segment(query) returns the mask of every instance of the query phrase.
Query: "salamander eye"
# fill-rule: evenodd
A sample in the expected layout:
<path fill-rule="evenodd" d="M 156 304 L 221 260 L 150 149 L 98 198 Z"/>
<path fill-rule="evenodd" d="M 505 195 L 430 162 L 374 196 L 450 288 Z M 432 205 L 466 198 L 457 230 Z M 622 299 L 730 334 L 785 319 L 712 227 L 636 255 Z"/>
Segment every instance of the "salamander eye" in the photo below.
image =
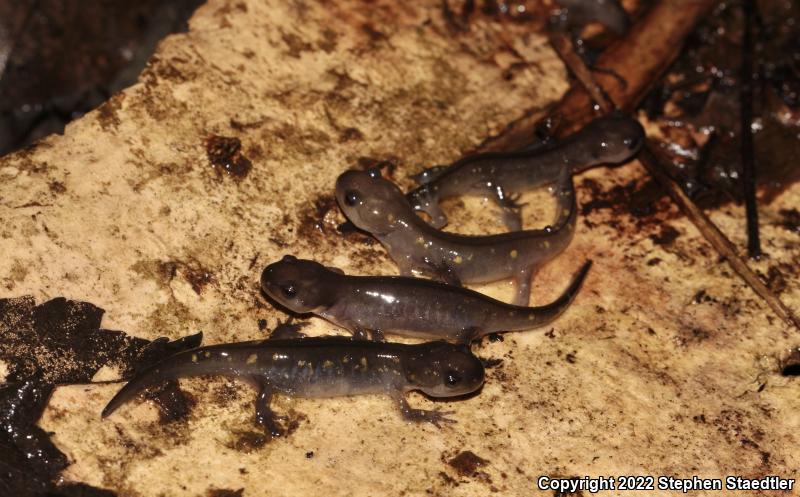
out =
<path fill-rule="evenodd" d="M 295 284 L 289 284 L 282 286 L 281 289 L 284 295 L 288 298 L 292 298 L 297 295 L 297 291 L 294 285 Z"/>
<path fill-rule="evenodd" d="M 449 387 L 455 387 L 460 383 L 462 379 L 460 375 L 456 371 L 450 370 L 444 373 L 445 384 Z"/>
<path fill-rule="evenodd" d="M 355 190 L 350 190 L 345 193 L 345 203 L 349 206 L 353 206 L 357 205 L 359 198 L 358 194 Z"/>

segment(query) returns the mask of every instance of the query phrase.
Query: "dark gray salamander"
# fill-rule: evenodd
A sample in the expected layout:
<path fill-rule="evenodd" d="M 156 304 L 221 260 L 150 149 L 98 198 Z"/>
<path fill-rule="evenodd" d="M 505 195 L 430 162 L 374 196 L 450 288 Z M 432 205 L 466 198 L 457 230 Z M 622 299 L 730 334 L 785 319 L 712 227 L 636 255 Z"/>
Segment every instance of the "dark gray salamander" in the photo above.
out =
<path fill-rule="evenodd" d="M 432 397 L 441 398 L 460 396 L 479 390 L 484 381 L 484 367 L 468 348 L 439 341 L 412 345 L 358 340 L 347 337 L 319 337 L 292 339 L 272 339 L 207 346 L 179 353 L 147 369 L 125 385 L 111 400 L 102 412 L 103 417 L 108 416 L 124 403 L 146 389 L 174 379 L 207 375 L 220 375 L 247 380 L 258 389 L 256 404 L 256 422 L 277 437 L 283 432 L 269 404 L 274 394 L 302 397 L 329 397 L 368 394 L 386 394 L 393 397 L 406 420 L 426 421 L 438 426 L 443 422 L 452 422 L 443 411 L 414 409 L 408 405 L 405 396 L 408 391 L 418 390 Z"/>
<path fill-rule="evenodd" d="M 556 21 L 567 27 L 581 26 L 593 22 L 597 22 L 605 26 L 617 35 L 621 35 L 626 32 L 630 24 L 629 16 L 618 0 L 555 0 L 562 8 Z"/>
<path fill-rule="evenodd" d="M 644 140 L 644 131 L 638 121 L 624 117 L 603 117 L 594 120 L 574 134 L 551 145 L 529 151 L 486 153 L 465 157 L 448 166 L 433 166 L 414 177 L 422 185 L 408 193 L 408 199 L 415 210 L 423 211 L 431 217 L 430 224 L 439 229 L 447 224 L 447 219 L 439 206 L 440 201 L 449 197 L 461 195 L 485 196 L 494 200 L 503 210 L 504 222 L 511 231 L 521 230 L 519 207 L 514 200 L 514 196 L 522 192 L 549 184 L 557 180 L 561 171 L 566 167 L 573 174 L 601 164 L 617 164 L 631 159 L 638 151 Z"/>
<path fill-rule="evenodd" d="M 337 179 L 336 190 L 337 200 L 344 213 L 357 227 L 370 233 L 382 243 L 398 266 L 402 275 L 409 276 L 416 270 L 455 285 L 463 283 L 485 283 L 513 277 L 517 287 L 514 304 L 527 307 L 529 301 L 531 280 L 534 272 L 565 249 L 573 238 L 577 213 L 572 175 L 562 168 L 555 192 L 558 204 L 556 219 L 552 227 L 548 226 L 541 230 L 529 230 L 482 236 L 461 235 L 437 230 L 418 216 L 396 185 L 380 176 L 378 171 L 347 171 Z"/>
<path fill-rule="evenodd" d="M 261 276 L 261 286 L 269 296 L 285 307 L 297 313 L 313 313 L 353 332 L 358 338 L 366 338 L 366 331 L 372 332 L 373 339 L 382 340 L 384 332 L 429 339 L 433 338 L 466 343 L 490 333 L 531 329 L 551 322 L 568 307 L 576 295 L 591 264 L 586 263 L 564 293 L 553 302 L 539 307 L 519 307 L 496 300 L 471 290 L 421 278 L 382 276 L 347 276 L 337 269 L 330 269 L 314 261 L 297 259 L 286 255 L 283 259 L 266 267 Z"/>

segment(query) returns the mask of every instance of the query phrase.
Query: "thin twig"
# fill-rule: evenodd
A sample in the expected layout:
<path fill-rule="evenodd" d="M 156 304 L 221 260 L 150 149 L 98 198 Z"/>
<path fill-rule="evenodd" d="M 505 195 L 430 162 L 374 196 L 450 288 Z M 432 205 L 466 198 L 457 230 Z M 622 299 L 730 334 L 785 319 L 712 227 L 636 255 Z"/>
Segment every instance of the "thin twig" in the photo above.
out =
<path fill-rule="evenodd" d="M 670 196 L 677 204 L 719 254 L 725 258 L 736 272 L 767 304 L 784 322 L 800 329 L 800 322 L 792 312 L 763 282 L 738 253 L 735 246 L 688 196 L 678 184 L 664 172 L 657 157 L 652 150 L 653 144 L 648 140 L 646 145 L 639 155 L 639 160 L 652 176 L 666 189 Z"/>
<path fill-rule="evenodd" d="M 590 70 L 584 62 L 582 57 L 576 52 L 572 38 L 561 30 L 553 30 L 549 35 L 550 43 L 567 67 L 590 95 L 593 101 L 599 105 L 602 113 L 610 113 L 613 109 L 613 104 L 600 86 L 595 81 Z"/>
<path fill-rule="evenodd" d="M 758 214 L 756 200 L 756 169 L 753 141 L 752 123 L 753 113 L 753 57 L 752 22 L 755 4 L 755 0 L 745 0 L 743 4 L 743 25 L 741 76 L 740 88 L 741 148 L 743 172 L 742 183 L 746 212 L 748 248 L 748 253 L 751 258 L 758 258 L 761 254 L 758 223 Z"/>
<path fill-rule="evenodd" d="M 740 276 L 769 306 L 782 320 L 800 329 L 800 322 L 782 302 L 761 280 L 738 254 L 734 245 L 688 196 L 676 181 L 666 174 L 657 157 L 652 150 L 653 144 L 648 139 L 638 159 L 656 181 L 665 188 L 670 196 L 719 254 L 723 256 Z M 584 90 L 605 114 L 614 109 L 614 104 L 609 98 L 602 85 L 598 84 L 591 71 L 585 64 L 583 60 L 575 51 L 571 41 L 562 36 L 553 36 L 554 47 L 570 70 L 576 77 Z M 564 128 L 572 129 L 568 126 L 562 126 L 558 134 L 565 134 Z M 626 101 L 626 107 L 633 108 L 632 102 Z"/>

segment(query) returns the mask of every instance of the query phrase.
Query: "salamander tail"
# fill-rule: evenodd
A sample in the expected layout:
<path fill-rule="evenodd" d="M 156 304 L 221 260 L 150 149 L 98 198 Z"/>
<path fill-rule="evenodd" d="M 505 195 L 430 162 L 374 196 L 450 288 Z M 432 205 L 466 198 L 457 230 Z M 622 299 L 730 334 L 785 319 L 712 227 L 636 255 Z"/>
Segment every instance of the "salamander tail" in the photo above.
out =
<path fill-rule="evenodd" d="M 509 324 L 506 331 L 518 331 L 535 328 L 546 324 L 552 321 L 562 314 L 570 305 L 577 295 L 593 263 L 591 260 L 587 260 L 582 266 L 573 278 L 566 290 L 554 301 L 543 306 L 529 307 L 517 307 L 518 311 L 515 318 Z"/>
<path fill-rule="evenodd" d="M 160 362 L 146 369 L 138 374 L 120 389 L 103 410 L 101 414 L 103 418 L 107 417 L 122 405 L 142 392 L 147 389 L 161 384 L 166 381 L 184 377 L 196 376 L 216 373 L 220 368 L 219 361 L 208 360 L 207 357 L 213 357 L 208 351 L 208 347 L 202 347 L 185 351 L 168 357 Z M 203 354 L 208 352 L 208 356 Z"/>

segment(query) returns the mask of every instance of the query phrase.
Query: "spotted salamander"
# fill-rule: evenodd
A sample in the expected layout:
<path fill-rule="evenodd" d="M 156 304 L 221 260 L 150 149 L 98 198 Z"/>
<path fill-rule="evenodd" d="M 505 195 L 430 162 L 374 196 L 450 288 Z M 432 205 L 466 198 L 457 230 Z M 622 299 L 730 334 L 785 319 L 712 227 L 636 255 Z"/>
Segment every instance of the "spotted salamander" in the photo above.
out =
<path fill-rule="evenodd" d="M 452 422 L 447 411 L 412 409 L 404 396 L 410 391 L 417 390 L 436 398 L 456 397 L 476 391 L 484 383 L 484 369 L 481 361 L 465 347 L 441 341 L 416 344 L 385 343 L 330 336 L 311 338 L 273 339 L 206 346 L 175 354 L 139 373 L 113 397 L 102 412 L 103 417 L 109 416 L 123 404 L 146 389 L 170 380 L 207 375 L 221 375 L 245 380 L 257 388 L 256 423 L 264 427 L 272 436 L 280 436 L 284 431 L 269 404 L 274 394 L 301 397 L 329 397 L 368 394 L 386 394 L 394 399 L 405 419 L 416 421 L 426 421 L 438 426 L 443 422 Z"/>
<path fill-rule="evenodd" d="M 511 231 L 521 230 L 519 206 L 515 201 L 516 194 L 554 182 L 562 169 L 567 168 L 573 175 L 596 165 L 622 163 L 632 158 L 639 150 L 644 140 L 644 131 L 638 121 L 625 117 L 613 116 L 597 118 L 580 130 L 564 139 L 540 148 L 515 152 L 500 152 L 484 153 L 465 157 L 448 166 L 433 166 L 414 176 L 422 185 L 408 193 L 408 199 L 415 210 L 425 212 L 430 218 L 430 224 L 437 228 L 443 228 L 447 223 L 447 219 L 439 206 L 440 201 L 449 197 L 461 195 L 484 196 L 493 200 L 503 209 L 504 222 Z"/>
<path fill-rule="evenodd" d="M 481 236 L 463 235 L 437 230 L 417 215 L 403 194 L 395 184 L 381 177 L 380 171 L 347 171 L 337 179 L 336 190 L 337 201 L 348 219 L 359 228 L 370 233 L 382 243 L 398 266 L 402 275 L 410 276 L 416 272 L 427 274 L 454 285 L 465 283 L 484 283 L 513 277 L 517 288 L 514 304 L 527 307 L 529 301 L 531 280 L 534 272 L 565 249 L 573 237 L 577 214 L 574 189 L 571 174 L 562 167 L 555 191 L 558 206 L 556 218 L 553 225 L 540 230 L 529 230 Z"/>
<path fill-rule="evenodd" d="M 384 332 L 428 339 L 439 339 L 467 343 L 490 333 L 531 329 L 551 322 L 567 308 L 576 295 L 589 268 L 589 262 L 585 265 L 566 290 L 554 302 L 538 307 L 519 307 L 504 303 L 471 290 L 421 278 L 382 276 L 349 276 L 336 269 L 330 269 L 314 261 L 287 256 L 267 266 L 262 273 L 261 284 L 266 294 L 283 306 L 296 313 L 314 313 L 353 332 L 359 338 L 366 338 L 368 330 L 374 339 L 382 340 Z"/>

